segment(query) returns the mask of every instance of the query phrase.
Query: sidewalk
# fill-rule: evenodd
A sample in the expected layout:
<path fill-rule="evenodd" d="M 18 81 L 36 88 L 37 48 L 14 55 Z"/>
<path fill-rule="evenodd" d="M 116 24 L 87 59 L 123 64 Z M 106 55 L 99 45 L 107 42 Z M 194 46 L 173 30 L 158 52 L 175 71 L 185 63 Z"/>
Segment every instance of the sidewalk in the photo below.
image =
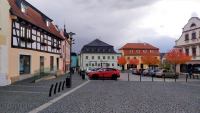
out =
<path fill-rule="evenodd" d="M 62 76 L 58 76 L 57 78 L 48 80 L 44 80 L 39 82 L 33 83 L 29 83 L 31 82 L 33 78 L 31 78 L 21 81 L 14 83 L 8 86 L 4 86 L 0 87 L 0 111 L 3 112 L 17 112 L 21 113 L 24 112 L 28 112 L 36 108 L 53 99 L 61 95 L 82 84 L 87 81 L 87 79 L 83 80 L 82 79 L 80 75 L 77 74 L 79 73 L 74 73 L 76 74 L 72 74 L 72 84 L 71 88 L 66 88 L 66 86 L 62 92 L 62 86 L 60 92 L 56 91 L 56 94 L 52 93 L 54 92 L 54 88 L 53 88 L 51 97 L 49 97 L 49 91 L 52 83 L 55 87 L 56 81 L 58 84 L 57 88 L 59 87 L 59 83 L 65 81 L 65 78 L 70 75 L 68 74 L 66 74 Z"/>

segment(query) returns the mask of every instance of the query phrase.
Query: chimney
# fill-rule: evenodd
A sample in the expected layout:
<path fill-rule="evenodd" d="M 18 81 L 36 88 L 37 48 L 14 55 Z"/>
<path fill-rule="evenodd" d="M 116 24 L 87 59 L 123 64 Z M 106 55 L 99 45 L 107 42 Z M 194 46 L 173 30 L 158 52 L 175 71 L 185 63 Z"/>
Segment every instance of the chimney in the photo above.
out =
<path fill-rule="evenodd" d="M 146 46 L 146 43 L 144 41 L 144 46 Z"/>

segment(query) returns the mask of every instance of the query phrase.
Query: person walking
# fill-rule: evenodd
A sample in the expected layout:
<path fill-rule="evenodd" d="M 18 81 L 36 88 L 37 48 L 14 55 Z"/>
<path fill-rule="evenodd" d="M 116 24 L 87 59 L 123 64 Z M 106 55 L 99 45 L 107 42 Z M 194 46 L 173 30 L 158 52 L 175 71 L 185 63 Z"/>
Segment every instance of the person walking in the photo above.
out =
<path fill-rule="evenodd" d="M 189 74 L 191 80 L 192 71 L 190 68 L 188 72 Z"/>
<path fill-rule="evenodd" d="M 142 77 L 143 77 L 143 69 L 142 67 L 140 72 Z"/>

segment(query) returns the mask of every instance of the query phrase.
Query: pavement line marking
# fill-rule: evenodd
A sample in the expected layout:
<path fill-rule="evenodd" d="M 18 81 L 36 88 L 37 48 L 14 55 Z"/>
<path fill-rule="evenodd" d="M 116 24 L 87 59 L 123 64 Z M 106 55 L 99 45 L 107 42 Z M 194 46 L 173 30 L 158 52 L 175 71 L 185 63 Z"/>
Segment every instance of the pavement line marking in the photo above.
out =
<path fill-rule="evenodd" d="M 0 90 L 0 91 L 5 92 L 13 92 L 17 93 L 20 92 L 33 93 L 47 93 L 48 95 L 48 92 L 35 92 L 23 91 L 10 91 L 4 90 Z"/>
<path fill-rule="evenodd" d="M 28 113 L 37 113 L 42 110 L 46 108 L 52 104 L 66 96 L 80 88 L 89 82 L 90 82 L 89 79 L 88 81 L 80 85 L 69 91 L 54 99 L 48 102 L 33 110 Z"/>
<path fill-rule="evenodd" d="M 50 87 L 42 86 L 29 86 L 17 85 L 10 85 L 8 86 L 13 86 L 26 87 L 39 87 L 44 88 L 48 88 Z"/>

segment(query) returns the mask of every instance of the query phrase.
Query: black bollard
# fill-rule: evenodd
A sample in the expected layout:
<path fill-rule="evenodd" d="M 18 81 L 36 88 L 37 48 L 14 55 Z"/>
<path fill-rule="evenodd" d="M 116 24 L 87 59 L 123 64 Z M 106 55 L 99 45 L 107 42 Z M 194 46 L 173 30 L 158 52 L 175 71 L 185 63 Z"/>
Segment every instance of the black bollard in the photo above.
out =
<path fill-rule="evenodd" d="M 129 72 L 128 74 L 128 82 L 129 80 Z"/>
<path fill-rule="evenodd" d="M 186 83 L 187 81 L 188 75 L 186 73 Z"/>
<path fill-rule="evenodd" d="M 141 80 L 141 72 L 140 74 L 140 82 Z"/>
<path fill-rule="evenodd" d="M 65 82 L 64 80 L 62 87 L 62 90 L 64 90 L 64 86 Z"/>
<path fill-rule="evenodd" d="M 51 97 L 51 93 L 54 85 L 52 83 L 49 93 L 49 97 Z"/>
<path fill-rule="evenodd" d="M 103 74 L 103 82 L 104 80 L 104 72 Z"/>
<path fill-rule="evenodd" d="M 54 94 L 56 94 L 56 91 L 58 83 L 56 83 L 54 90 Z"/>
<path fill-rule="evenodd" d="M 165 74 L 164 76 L 164 83 L 165 81 Z"/>
<path fill-rule="evenodd" d="M 193 74 L 193 79 L 195 79 L 195 76 Z"/>
<path fill-rule="evenodd" d="M 152 82 L 153 80 L 153 74 L 152 76 Z"/>
<path fill-rule="evenodd" d="M 68 88 L 72 87 L 70 85 L 70 78 L 68 76 L 66 79 L 66 87 Z"/>
<path fill-rule="evenodd" d="M 191 80 L 191 75 L 189 75 L 190 77 Z"/>
<path fill-rule="evenodd" d="M 62 82 L 60 82 L 58 90 L 59 93 L 60 91 L 60 89 Z"/>

